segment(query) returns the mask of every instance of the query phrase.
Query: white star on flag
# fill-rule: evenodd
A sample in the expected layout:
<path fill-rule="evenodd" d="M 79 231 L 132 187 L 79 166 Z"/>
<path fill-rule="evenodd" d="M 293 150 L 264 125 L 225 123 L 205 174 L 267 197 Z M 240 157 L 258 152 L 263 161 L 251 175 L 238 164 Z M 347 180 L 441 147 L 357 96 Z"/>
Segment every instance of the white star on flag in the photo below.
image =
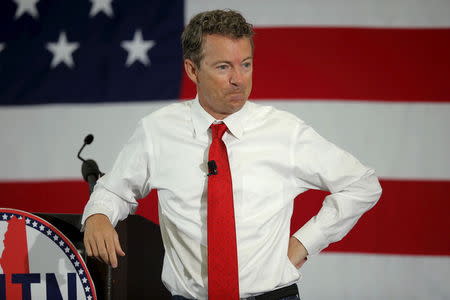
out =
<path fill-rule="evenodd" d="M 71 253 L 70 258 L 72 261 L 75 257 L 75 255 L 73 254 L 72 255 Z"/>
<path fill-rule="evenodd" d="M 51 235 L 52 232 L 49 228 L 47 231 L 47 235 Z"/>
<path fill-rule="evenodd" d="M 4 48 L 5 48 L 5 44 L 4 43 L 0 43 L 0 51 L 1 53 Z"/>
<path fill-rule="evenodd" d="M 35 220 L 32 224 L 33 227 L 37 227 L 38 224 Z"/>
<path fill-rule="evenodd" d="M 66 33 L 61 31 L 58 41 L 55 43 L 47 43 L 46 47 L 53 55 L 53 59 L 51 63 L 51 68 L 55 68 L 59 64 L 63 62 L 69 67 L 72 68 L 74 64 L 72 56 L 72 53 L 79 48 L 79 43 L 75 42 L 69 43 L 67 40 Z"/>
<path fill-rule="evenodd" d="M 128 51 L 128 57 L 126 63 L 127 68 L 136 61 L 139 61 L 146 66 L 150 63 L 147 53 L 155 44 L 155 42 L 151 40 L 145 41 L 143 39 L 141 30 L 136 30 L 132 41 L 124 41 L 120 44 L 124 49 Z"/>
<path fill-rule="evenodd" d="M 38 18 L 39 14 L 36 5 L 39 0 L 13 0 L 17 5 L 18 6 L 16 11 L 15 18 L 16 20 L 20 17 L 25 13 L 31 14 L 30 15 L 34 18 Z"/>
<path fill-rule="evenodd" d="M 85 283 L 87 282 L 87 279 L 83 277 L 82 282 Z"/>
<path fill-rule="evenodd" d="M 25 222 L 27 223 L 25 224 L 30 224 L 31 220 L 27 218 Z"/>
<path fill-rule="evenodd" d="M 3 216 L 3 220 L 7 220 L 8 218 L 9 217 L 5 214 L 3 214 L 2 218 Z"/>
<path fill-rule="evenodd" d="M 93 3 L 92 4 L 91 10 L 89 15 L 90 17 L 94 17 L 96 15 L 100 12 L 102 12 L 112 19 L 113 15 L 113 11 L 111 5 L 112 0 L 89 0 Z"/>
<path fill-rule="evenodd" d="M 42 231 L 46 228 L 42 225 L 40 225 L 39 229 L 40 227 L 40 231 Z"/>

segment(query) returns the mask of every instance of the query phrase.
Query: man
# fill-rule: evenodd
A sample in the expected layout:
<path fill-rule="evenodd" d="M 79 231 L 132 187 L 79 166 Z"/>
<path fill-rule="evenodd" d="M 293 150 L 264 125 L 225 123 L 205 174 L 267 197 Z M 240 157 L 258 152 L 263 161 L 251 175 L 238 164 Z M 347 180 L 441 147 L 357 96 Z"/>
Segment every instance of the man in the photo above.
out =
<path fill-rule="evenodd" d="M 299 270 L 307 256 L 316 254 L 333 242 L 340 240 L 354 225 L 362 214 L 373 206 L 379 198 L 381 189 L 373 170 L 365 167 L 353 157 L 318 135 L 313 129 L 291 114 L 247 101 L 252 87 L 253 55 L 252 27 L 238 12 L 216 10 L 197 14 L 188 24 L 182 36 L 185 71 L 197 87 L 197 98 L 191 101 L 176 103 L 153 113 L 143 119 L 130 140 L 121 152 L 111 172 L 99 180 L 83 215 L 85 227 L 85 243 L 88 255 L 93 255 L 116 267 L 117 261 L 116 254 L 125 256 L 113 226 L 136 209 L 138 199 L 147 195 L 151 189 L 158 189 L 160 226 L 166 252 L 161 280 L 176 299 L 234 299 L 253 297 L 267 299 L 298 299 L 296 284 L 300 277 Z M 289 233 L 294 197 L 309 189 L 330 190 L 319 213 L 290 238 Z"/>

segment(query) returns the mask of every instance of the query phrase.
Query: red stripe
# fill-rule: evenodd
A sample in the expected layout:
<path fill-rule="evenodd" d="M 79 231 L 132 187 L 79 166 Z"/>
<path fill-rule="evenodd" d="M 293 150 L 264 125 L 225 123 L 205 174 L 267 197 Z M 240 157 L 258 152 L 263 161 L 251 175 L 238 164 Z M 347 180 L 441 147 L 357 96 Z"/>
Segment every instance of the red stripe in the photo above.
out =
<path fill-rule="evenodd" d="M 89 197 L 89 189 L 86 182 L 74 180 L 67 180 L 63 181 L 35 182 L 0 182 L 0 189 L 2 192 L 0 203 L 0 207 L 11 208 L 27 211 L 33 213 L 68 213 L 79 214 L 83 212 L 83 209 Z M 157 196 L 156 191 L 152 191 L 146 198 L 139 201 L 140 203 L 137 213 L 146 217 L 150 220 L 158 224 L 158 215 L 156 202 Z M 151 201 L 143 201 L 149 199 Z"/>
<path fill-rule="evenodd" d="M 449 196 L 450 192 L 450 181 L 382 180 L 383 194 L 381 199 L 375 207 L 362 217 L 355 227 L 341 242 L 331 245 L 326 251 L 376 253 L 397 254 L 450 255 L 450 239 L 448 232 L 450 225 L 450 219 L 448 215 L 450 208 Z M 35 212 L 72 213 L 81 213 L 88 196 L 88 188 L 86 183 L 75 181 L 58 181 L 60 182 L 32 183 L 18 182 L 0 183 L 2 194 L 1 206 Z M 321 205 L 325 192 L 310 191 L 303 194 L 296 199 L 294 213 L 292 220 L 292 230 L 297 229 L 317 212 Z M 157 223 L 157 207 L 156 194 L 154 190 L 148 197 L 150 201 L 140 201 L 138 213 Z"/>
<path fill-rule="evenodd" d="M 348 28 L 298 28 L 256 28 L 255 43 L 255 60 L 252 99 L 332 99 L 399 101 L 410 101 L 450 102 L 450 29 L 388 29 Z M 188 78 L 184 75 L 181 96 L 184 100 L 195 97 L 195 88 Z"/>
<path fill-rule="evenodd" d="M 449 196 L 450 192 L 450 181 L 381 180 L 383 194 L 377 205 L 364 215 L 349 234 L 341 241 L 330 246 L 326 251 L 398 254 L 431 255 L 450 255 L 450 237 L 448 233 L 450 226 L 450 220 L 449 216 L 450 206 Z M 322 201 L 327 193 L 319 191 L 309 191 L 296 198 L 294 213 L 292 218 L 291 229 L 295 231 L 320 210 Z"/>

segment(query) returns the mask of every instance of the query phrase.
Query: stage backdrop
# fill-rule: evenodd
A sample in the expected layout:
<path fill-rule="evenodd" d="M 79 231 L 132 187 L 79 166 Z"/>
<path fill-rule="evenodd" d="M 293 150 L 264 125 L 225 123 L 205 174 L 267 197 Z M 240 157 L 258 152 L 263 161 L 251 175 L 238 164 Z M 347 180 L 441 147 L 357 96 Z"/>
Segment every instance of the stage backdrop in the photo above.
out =
<path fill-rule="evenodd" d="M 233 1 L 65 0 L 5 0 L 0 3 L 0 205 L 35 212 L 81 213 L 88 196 L 88 188 L 80 177 L 80 162 L 74 157 L 86 134 L 94 133 L 94 143 L 86 149 L 85 156 L 96 159 L 102 171 L 108 172 L 117 154 L 131 134 L 139 119 L 163 105 L 194 97 L 195 91 L 183 72 L 179 36 L 186 21 L 194 14 L 202 10 L 227 7 L 239 10 L 255 25 L 255 61 L 252 100 L 290 111 L 313 126 L 320 134 L 342 147 L 376 170 L 384 190 L 380 202 L 361 220 L 347 237 L 311 259 L 302 269 L 303 277 L 299 284 L 303 299 L 450 299 L 450 133 L 450 2 L 446 0 L 411 1 L 407 0 L 279 1 Z M 292 230 L 297 229 L 320 208 L 324 192 L 307 192 L 296 199 Z M 156 198 L 154 191 L 140 206 L 139 213 L 157 222 Z"/>

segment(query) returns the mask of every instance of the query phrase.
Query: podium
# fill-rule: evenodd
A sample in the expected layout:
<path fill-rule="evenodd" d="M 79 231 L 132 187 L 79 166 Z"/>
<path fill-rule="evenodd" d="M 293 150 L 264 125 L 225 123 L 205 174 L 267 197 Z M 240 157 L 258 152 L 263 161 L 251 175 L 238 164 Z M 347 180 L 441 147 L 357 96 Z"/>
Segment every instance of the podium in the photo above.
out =
<path fill-rule="evenodd" d="M 126 257 L 118 257 L 118 268 L 114 269 L 110 268 L 105 264 L 92 257 L 87 257 L 83 242 L 83 235 L 80 231 L 81 227 L 81 214 L 57 214 L 33 213 L 44 219 L 56 227 L 73 243 L 84 259 L 94 282 L 97 294 L 98 300 L 155 299 L 170 299 L 170 294 L 161 282 L 161 275 L 164 252 L 159 226 L 138 215 L 131 215 L 125 220 L 120 222 L 116 227 L 122 248 L 126 252 Z"/>

